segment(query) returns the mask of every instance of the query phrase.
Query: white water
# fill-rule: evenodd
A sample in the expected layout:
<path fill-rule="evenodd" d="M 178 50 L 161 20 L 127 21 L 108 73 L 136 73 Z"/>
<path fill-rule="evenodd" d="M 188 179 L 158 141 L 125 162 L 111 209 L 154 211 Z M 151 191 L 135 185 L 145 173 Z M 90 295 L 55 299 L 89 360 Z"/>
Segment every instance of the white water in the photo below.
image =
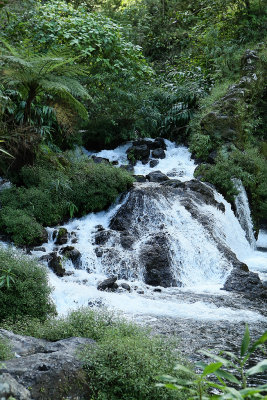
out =
<path fill-rule="evenodd" d="M 50 281 L 54 288 L 53 296 L 59 313 L 63 314 L 74 308 L 94 303 L 98 301 L 106 306 L 120 311 L 128 315 L 137 315 L 144 314 L 156 316 L 167 316 L 177 318 L 189 318 L 207 320 L 256 321 L 263 318 L 260 314 L 245 310 L 238 310 L 227 307 L 218 307 L 206 301 L 191 302 L 175 298 L 175 294 L 169 295 L 170 289 L 162 289 L 162 293 L 154 293 L 152 288 L 147 287 L 142 280 L 142 269 L 137 261 L 140 244 L 144 241 L 151 231 L 158 229 L 159 224 L 163 222 L 172 241 L 172 257 L 173 273 L 184 285 L 182 289 L 171 289 L 172 293 L 179 292 L 210 293 L 214 295 L 220 295 L 229 296 L 230 294 L 220 290 L 231 268 L 218 250 L 214 241 L 210 235 L 198 221 L 192 218 L 190 214 L 178 201 L 169 201 L 162 196 L 153 202 L 148 202 L 146 206 L 146 215 L 150 218 L 139 243 L 135 244 L 134 250 L 129 254 L 117 244 L 113 247 L 124 260 L 124 267 L 127 272 L 130 285 L 132 289 L 131 293 L 123 291 L 114 293 L 98 291 L 96 287 L 98 282 L 106 278 L 108 274 L 118 272 L 122 267 L 119 262 L 104 266 L 102 259 L 97 257 L 95 253 L 94 235 L 97 224 L 107 228 L 112 217 L 120 207 L 120 203 L 113 206 L 106 212 L 92 213 L 81 219 L 74 219 L 64 226 L 70 231 L 75 231 L 78 241 L 74 246 L 81 252 L 83 270 L 74 269 L 71 262 L 67 260 L 65 268 L 74 274 L 60 279 L 50 271 Z M 204 205 L 198 207 L 203 215 L 215 226 L 215 235 L 233 251 L 241 261 L 246 262 L 252 271 L 259 272 L 263 278 L 267 273 L 267 253 L 256 251 L 248 243 L 245 232 L 228 204 L 221 195 L 216 192 L 216 200 L 225 204 L 225 213 L 212 206 Z M 135 174 L 141 174 L 145 175 L 154 170 L 159 170 L 174 179 L 178 179 L 182 181 L 193 179 L 195 165 L 186 147 L 176 145 L 166 140 L 167 147 L 166 158 L 160 161 L 156 167 L 152 168 L 139 162 L 135 168 Z M 119 166 L 127 163 L 126 151 L 130 143 L 113 150 L 102 150 L 97 156 L 107 158 L 111 161 L 118 161 Z M 51 252 L 54 247 L 52 236 L 53 229 L 49 229 L 51 240 L 45 245 L 47 252 Z M 161 221 L 153 220 L 153 207 L 161 210 Z M 135 288 L 143 290 L 145 294 L 138 294 Z M 260 243 L 265 240 L 261 234 Z M 37 252 L 38 257 L 44 253 Z M 134 261 L 137 266 L 133 269 Z"/>
<path fill-rule="evenodd" d="M 252 222 L 250 210 L 249 203 L 246 191 L 242 183 L 239 179 L 233 179 L 234 184 L 237 190 L 238 190 L 238 194 L 235 198 L 235 203 L 237 215 L 237 217 L 241 226 L 244 230 L 246 233 L 246 238 L 253 248 L 255 248 L 256 244 L 256 242 L 253 230 L 253 224 Z"/>

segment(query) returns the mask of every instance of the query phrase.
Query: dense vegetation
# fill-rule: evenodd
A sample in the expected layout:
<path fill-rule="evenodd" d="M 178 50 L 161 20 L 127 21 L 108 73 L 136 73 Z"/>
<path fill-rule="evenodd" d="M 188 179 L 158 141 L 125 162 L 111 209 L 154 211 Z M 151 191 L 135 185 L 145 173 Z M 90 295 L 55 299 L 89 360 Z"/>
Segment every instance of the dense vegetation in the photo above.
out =
<path fill-rule="evenodd" d="M 17 318 L 26 317 L 38 318 L 43 321 L 48 317 L 55 314 L 55 307 L 50 298 L 50 295 L 52 290 L 48 283 L 46 268 L 41 266 L 35 261 L 23 255 L 18 252 L 14 252 L 9 249 L 0 248 L 0 278 L 1 282 L 0 299 L 0 322 L 6 318 L 10 318 L 15 322 Z"/>
<path fill-rule="evenodd" d="M 188 144 L 198 160 L 207 164 L 197 172 L 202 178 L 215 184 L 222 193 L 231 201 L 235 192 L 231 178 L 235 177 L 242 180 L 249 194 L 256 227 L 267 218 L 266 169 L 266 133 L 264 129 L 266 118 L 266 58 L 264 29 L 267 20 L 265 2 L 261 0 L 194 1 L 158 0 L 123 0 L 73 1 L 55 0 L 33 3 L 26 1 L 22 2 L 2 2 L 1 24 L 2 28 L 0 100 L 2 150 L 11 154 L 13 158 L 2 152 L 0 165 L 1 173 L 16 180 L 23 166 L 35 163 L 37 155 L 42 156 L 45 148 L 58 155 L 80 143 L 90 149 L 116 145 L 127 139 L 142 136 L 162 136 Z M 206 116 L 211 112 L 219 112 L 223 115 L 223 107 L 218 105 L 227 93 L 229 85 L 238 82 L 244 74 L 241 61 L 246 49 L 255 50 L 259 60 L 255 68 L 258 80 L 247 89 L 248 97 L 237 102 L 234 112 L 237 133 L 225 138 L 222 133 L 204 124 Z M 44 223 L 34 216 L 38 223 Z M 79 213 L 89 211 L 90 207 L 84 210 Z M 55 223 L 48 220 L 45 224 Z"/>
<path fill-rule="evenodd" d="M 111 147 L 133 138 L 162 136 L 188 145 L 199 164 L 195 175 L 214 184 L 231 202 L 236 192 L 232 178 L 241 179 L 248 193 L 256 229 L 267 220 L 267 202 L 266 69 L 266 2 L 262 0 L 90 0 L 7 1 L 2 0 L 0 4 L 0 175 L 12 181 L 12 187 L 1 192 L 0 230 L 17 245 L 37 245 L 45 239 L 45 226 L 59 224 L 72 217 L 107 208 L 116 198 L 132 184 L 133 179 L 126 171 L 106 164 L 97 165 L 82 156 L 75 147 L 83 145 L 90 150 Z M 55 310 L 49 298 L 50 292 L 45 271 L 35 262 L 9 250 L 0 249 L 0 326 L 20 333 L 53 340 L 74 336 L 94 338 L 98 344 L 94 352 L 84 350 L 82 357 L 94 399 L 155 399 L 188 398 L 181 391 L 167 392 L 165 388 L 155 388 L 155 375 L 171 373 L 177 355 L 174 345 L 133 326 L 106 315 L 84 310 L 71 313 L 65 318 L 51 318 Z M 244 56 L 248 48 L 253 56 L 253 69 L 248 81 Z M 8 344 L 0 340 L 0 360 L 11 356 Z M 178 370 L 175 378 L 184 376 Z"/>

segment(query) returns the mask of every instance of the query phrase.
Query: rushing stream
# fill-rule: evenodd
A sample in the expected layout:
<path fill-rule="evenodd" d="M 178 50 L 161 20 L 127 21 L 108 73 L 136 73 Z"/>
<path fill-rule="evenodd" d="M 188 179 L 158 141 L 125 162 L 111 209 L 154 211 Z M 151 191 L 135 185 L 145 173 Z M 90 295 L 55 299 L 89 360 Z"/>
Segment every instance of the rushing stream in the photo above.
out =
<path fill-rule="evenodd" d="M 229 205 L 219 193 L 207 186 L 213 192 L 214 198 L 223 208 L 223 210 L 211 204 L 198 203 L 194 196 L 192 202 L 201 218 L 201 222 L 190 214 L 182 199 L 173 198 L 155 183 L 134 183 L 137 198 L 129 230 L 135 237 L 134 243 L 127 249 L 119 243 L 119 232 L 113 231 L 109 239 L 102 245 L 94 243 L 98 227 L 109 232 L 111 221 L 128 201 L 129 194 L 107 211 L 88 215 L 79 219 L 74 219 L 63 226 L 72 234 L 67 245 L 73 245 L 82 255 L 79 269 L 75 268 L 70 260 L 64 260 L 67 275 L 60 279 L 51 270 L 49 274 L 54 290 L 53 295 L 59 314 L 65 314 L 70 310 L 82 306 L 104 306 L 110 309 L 114 309 L 128 318 L 133 318 L 141 323 L 150 324 L 157 331 L 168 334 L 178 333 L 186 345 L 184 351 L 191 354 L 198 348 L 206 345 L 224 347 L 239 340 L 245 321 L 250 324 L 252 336 L 260 334 L 267 325 L 266 311 L 263 303 L 249 300 L 240 295 L 222 290 L 223 285 L 232 268 L 231 262 L 218 250 L 218 243 L 230 249 L 240 261 L 246 263 L 251 271 L 258 272 L 262 280 L 267 280 L 267 254 L 264 250 L 267 246 L 267 236 L 265 232 L 260 232 L 257 245 L 254 241 L 249 209 L 245 191 L 240 182 L 235 182 L 240 192 L 236 199 L 237 218 Z M 163 232 L 169 243 L 169 254 L 172 278 L 179 283 L 176 287 L 156 287 L 147 285 L 144 278 L 145 274 L 142 264 L 142 245 L 150 243 L 154 231 Z M 135 175 L 146 175 L 151 172 L 159 170 L 171 179 L 186 183 L 191 180 L 196 166 L 186 147 L 178 146 L 166 140 L 166 158 L 160 159 L 158 165 L 151 169 L 149 164 L 143 165 L 139 160 L 134 170 Z M 127 163 L 126 150 L 130 147 L 130 143 L 113 150 L 104 150 L 96 155 L 117 162 L 118 167 Z M 126 281 L 130 286 L 130 292 L 120 287 L 114 292 L 97 290 L 97 284 L 111 275 L 117 275 L 119 284 Z M 58 249 L 53 238 L 54 228 L 48 228 L 50 241 L 43 245 L 47 254 Z M 142 211 L 137 199 L 142 193 Z M 36 256 L 43 256 L 45 252 L 33 251 Z M 75 245 L 70 241 L 75 236 Z M 255 250 L 258 246 L 262 251 Z"/>

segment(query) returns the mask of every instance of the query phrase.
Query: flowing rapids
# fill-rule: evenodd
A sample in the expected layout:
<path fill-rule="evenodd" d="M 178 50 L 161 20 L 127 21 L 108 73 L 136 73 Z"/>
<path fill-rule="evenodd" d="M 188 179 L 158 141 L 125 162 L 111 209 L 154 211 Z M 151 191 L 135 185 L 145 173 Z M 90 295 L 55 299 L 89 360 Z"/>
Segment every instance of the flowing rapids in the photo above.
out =
<path fill-rule="evenodd" d="M 103 306 L 145 324 L 149 324 L 157 331 L 168 334 L 179 333 L 185 345 L 185 351 L 192 354 L 198 348 L 206 344 L 212 345 L 228 346 L 229 342 L 223 338 L 227 332 L 231 344 L 239 340 L 245 322 L 250 323 L 252 335 L 257 336 L 267 325 L 266 312 L 262 303 L 246 299 L 241 295 L 221 290 L 232 269 L 231 261 L 219 250 L 221 247 L 230 249 L 240 261 L 246 263 L 252 272 L 258 272 L 263 281 L 267 279 L 267 254 L 264 250 L 267 246 L 267 234 L 261 231 L 257 244 L 255 244 L 246 193 L 240 182 L 236 182 L 239 192 L 236 201 L 236 217 L 230 206 L 220 194 L 207 185 L 207 190 L 211 191 L 215 203 L 222 207 L 200 202 L 193 192 L 189 211 L 182 197 L 172 197 L 164 186 L 159 186 L 156 182 L 136 183 L 133 191 L 107 211 L 88 215 L 80 219 L 73 219 L 64 226 L 67 230 L 76 234 L 77 242 L 73 245 L 82 255 L 79 269 L 75 268 L 70 260 L 64 261 L 68 276 L 60 278 L 50 271 L 50 281 L 54 288 L 53 295 L 59 314 L 66 314 L 69 310 L 84 306 L 98 307 Z M 150 243 L 155 233 L 160 237 L 164 236 L 168 243 L 168 260 L 172 277 L 179 284 L 175 287 L 155 287 L 145 284 L 145 269 L 142 256 L 143 246 Z M 153 171 L 160 171 L 173 180 L 178 180 L 184 184 L 193 179 L 193 174 L 196 166 L 187 148 L 182 146 L 178 146 L 166 140 L 166 158 L 160 159 L 158 165 L 153 168 L 138 162 L 134 170 L 135 175 L 146 175 Z M 110 232 L 110 224 L 127 204 L 132 194 L 136 194 L 136 204 L 132 211 L 127 234 L 134 235 L 135 240 L 130 249 L 122 246 L 119 239 L 120 232 L 113 230 L 107 241 L 101 245 L 94 243 L 99 225 L 105 231 Z M 127 149 L 131 147 L 129 143 L 114 150 L 104 150 L 96 155 L 117 162 L 118 167 L 127 163 Z M 127 282 L 131 288 L 130 292 L 119 287 L 116 292 L 101 291 L 97 290 L 97 284 L 111 275 L 118 275 L 118 283 Z M 53 237 L 54 228 L 48 228 L 50 240 L 44 246 L 47 253 L 57 250 Z M 33 255 L 40 256 L 44 254 L 37 251 Z M 191 195 L 190 186 L 186 191 Z M 99 258 L 99 249 L 103 255 Z M 166 251 L 162 247 L 161 254 Z"/>

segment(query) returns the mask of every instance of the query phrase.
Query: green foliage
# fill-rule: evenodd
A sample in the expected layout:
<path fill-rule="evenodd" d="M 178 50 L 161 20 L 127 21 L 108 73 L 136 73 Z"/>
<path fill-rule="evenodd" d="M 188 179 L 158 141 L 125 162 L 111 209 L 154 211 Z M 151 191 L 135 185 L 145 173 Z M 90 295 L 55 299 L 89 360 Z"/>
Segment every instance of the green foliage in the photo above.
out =
<path fill-rule="evenodd" d="M 165 371 L 171 371 L 178 356 L 176 348 L 177 342 L 151 335 L 149 330 L 124 320 L 106 310 L 94 311 L 88 308 L 84 308 L 69 313 L 66 317 L 54 318 L 41 322 L 36 319 L 19 318 L 15 321 L 6 320 L 1 322 L 1 327 L 19 334 L 28 335 L 54 341 L 75 336 L 91 338 L 97 341 L 96 346 L 81 349 L 80 357 L 87 375 L 88 383 L 95 399 L 115 399 L 119 398 L 128 400 L 147 399 L 186 399 L 185 395 L 178 393 L 169 394 L 165 389 L 155 388 L 155 373 L 161 374 Z M 183 372 L 176 373 L 179 377 L 191 375 L 191 370 L 188 375 Z"/>
<path fill-rule="evenodd" d="M 1 210 L 0 217 L 0 225 L 3 231 L 9 235 L 10 235 L 12 239 L 16 245 L 29 245 L 40 244 L 45 240 L 45 236 L 43 227 L 33 218 L 29 215 L 23 210 L 19 209 L 15 209 L 7 206 Z"/>
<path fill-rule="evenodd" d="M 15 278 L 15 282 L 12 282 L 9 286 L 5 285 L 0 288 L 0 321 L 7 318 L 15 321 L 19 318 L 29 317 L 44 320 L 49 316 L 55 314 L 55 308 L 50 299 L 51 289 L 48 284 L 48 279 L 46 269 L 38 264 L 36 261 L 18 252 L 15 252 L 9 249 L 0 248 L 0 263 L 2 270 L 8 270 Z"/>
<path fill-rule="evenodd" d="M 95 398 L 100 400 L 109 399 L 145 400 L 168 399 L 187 399 L 183 393 L 174 392 L 170 394 L 165 388 L 157 388 L 156 385 L 155 373 L 161 373 L 165 370 L 170 371 L 175 362 L 176 355 L 173 351 L 173 346 L 165 339 L 158 337 L 150 337 L 141 332 L 136 332 L 135 335 L 121 337 L 117 335 L 111 336 L 107 336 L 97 347 L 93 348 L 84 349 L 81 356 L 88 379 L 89 385 Z M 180 376 L 185 374 L 179 373 Z"/>
<path fill-rule="evenodd" d="M 247 367 L 248 361 L 252 355 L 257 349 L 261 348 L 267 340 L 267 331 L 257 340 L 251 344 L 248 326 L 246 325 L 240 351 L 240 356 L 228 351 L 221 351 L 219 355 L 203 350 L 199 352 L 214 360 L 215 362 L 208 364 L 201 362 L 197 363 L 196 367 L 200 368 L 204 371 L 195 377 L 193 381 L 189 380 L 185 382 L 172 376 L 162 376 L 161 380 L 169 383 L 159 384 L 160 387 L 164 386 L 175 391 L 185 391 L 189 394 L 188 400 L 198 399 L 201 400 L 210 399 L 233 400 L 246 399 L 251 400 L 260 398 L 266 399 L 265 393 L 267 388 L 267 384 L 248 387 L 247 381 L 249 377 L 256 374 L 263 373 L 267 370 L 267 360 L 265 359 L 259 362 L 254 366 L 249 368 Z M 206 392 L 208 388 L 214 388 L 219 389 L 222 394 L 214 395 L 207 397 Z M 175 369 L 177 370 L 188 371 L 183 365 L 177 365 Z M 217 382 L 206 377 L 211 375 L 215 375 Z"/>
<path fill-rule="evenodd" d="M 76 157 L 62 154 L 49 161 L 40 161 L 34 166 L 26 166 L 21 169 L 21 177 L 23 186 L 3 190 L 0 194 L 2 207 L 0 211 L 0 225 L 3 231 L 11 236 L 16 245 L 33 245 L 42 243 L 45 239 L 44 226 L 58 225 L 71 217 L 84 215 L 90 212 L 100 211 L 111 205 L 116 199 L 120 193 L 126 191 L 134 181 L 127 171 L 109 165 L 95 164 L 86 158 L 76 159 Z"/>
<path fill-rule="evenodd" d="M 25 104 L 23 122 L 28 123 L 31 116 L 31 107 L 37 96 L 46 95 L 51 95 L 55 102 L 61 102 L 78 113 L 79 116 L 85 119 L 87 118 L 87 112 L 85 108 L 77 98 L 87 99 L 90 97 L 88 92 L 79 82 L 76 78 L 86 73 L 77 64 L 75 58 L 60 56 L 54 54 L 40 55 L 29 55 L 23 50 L 17 50 L 4 41 L 7 51 L 0 56 L 1 66 L 1 81 L 6 88 L 18 90 L 25 98 Z"/>
<path fill-rule="evenodd" d="M 4 361 L 12 358 L 13 356 L 13 354 L 11 350 L 10 346 L 8 342 L 4 337 L 3 339 L 0 335 L 0 361 Z"/>
<path fill-rule="evenodd" d="M 233 202 L 233 196 L 237 194 L 237 193 L 232 180 L 234 178 L 240 179 L 243 183 L 248 193 L 251 200 L 251 204 L 253 215 L 256 221 L 260 218 L 266 218 L 267 192 L 267 165 L 266 161 L 259 153 L 256 149 L 251 148 L 244 151 L 236 150 L 238 149 L 228 152 L 223 146 L 214 165 L 207 164 L 203 164 L 196 170 L 195 175 L 200 176 L 202 180 L 213 183 L 218 190 L 226 197 L 228 201 Z"/>

